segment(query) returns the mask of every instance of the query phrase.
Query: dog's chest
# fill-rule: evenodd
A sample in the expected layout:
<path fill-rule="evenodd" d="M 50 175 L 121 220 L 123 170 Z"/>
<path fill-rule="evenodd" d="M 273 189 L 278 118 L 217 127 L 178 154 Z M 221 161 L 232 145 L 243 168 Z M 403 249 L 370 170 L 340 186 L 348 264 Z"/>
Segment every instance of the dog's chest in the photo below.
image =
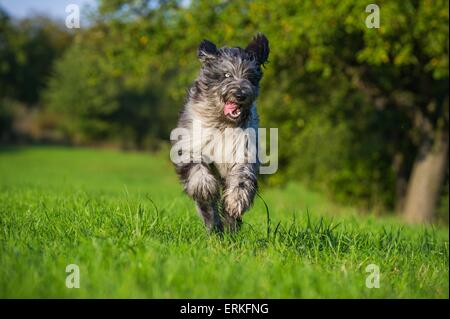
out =
<path fill-rule="evenodd" d="M 236 163 L 257 163 L 258 129 L 258 117 L 255 104 L 253 105 L 248 119 L 242 127 L 225 127 L 222 125 L 215 125 L 200 116 L 190 113 L 191 116 L 189 128 L 190 132 L 188 140 L 184 140 L 183 144 L 187 142 L 188 146 L 191 150 L 191 154 L 195 162 L 202 162 L 214 165 L 221 177 L 226 177 Z"/>
<path fill-rule="evenodd" d="M 256 162 L 257 142 L 257 130 L 250 128 L 232 128 L 222 129 L 202 128 L 200 135 L 193 135 L 192 144 L 192 152 L 195 159 L 201 157 L 202 162 L 214 164 L 221 177 L 225 177 L 236 163 L 252 162 Z"/>
<path fill-rule="evenodd" d="M 233 166 L 237 163 L 251 162 L 256 160 L 257 135 L 257 131 L 251 128 L 247 129 L 231 129 L 227 130 L 205 129 L 202 130 L 201 138 L 194 136 L 192 142 L 194 158 L 198 158 L 199 154 L 200 154 L 202 162 L 213 163 L 222 177 L 225 177 Z"/>

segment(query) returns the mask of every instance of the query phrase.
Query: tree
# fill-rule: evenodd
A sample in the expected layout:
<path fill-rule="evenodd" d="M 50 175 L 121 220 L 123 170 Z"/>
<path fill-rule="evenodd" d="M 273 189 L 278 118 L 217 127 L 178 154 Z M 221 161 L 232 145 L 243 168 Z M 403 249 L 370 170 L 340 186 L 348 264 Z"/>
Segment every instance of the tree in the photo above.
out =
<path fill-rule="evenodd" d="M 61 26 L 56 22 L 44 16 L 34 16 L 20 20 L 11 20 L 4 11 L 0 10 L 0 38 L 1 42 L 0 51 L 0 97 L 7 97 L 12 98 L 31 106 L 35 105 L 39 101 L 41 92 L 51 72 L 54 60 L 61 55 L 71 42 L 71 35 Z"/>
<path fill-rule="evenodd" d="M 64 57 L 50 87 L 53 105 L 75 110 L 70 117 L 77 126 L 74 131 L 87 133 L 93 123 L 99 124 L 103 133 L 95 137 L 100 139 L 120 136 L 133 140 L 138 147 L 148 138 L 167 139 L 170 129 L 174 127 L 186 89 L 198 72 L 196 53 L 198 43 L 205 38 L 224 45 L 245 45 L 256 32 L 264 32 L 270 41 L 271 52 L 262 83 L 262 95 L 258 102 L 263 126 L 280 128 L 279 172 L 266 181 L 275 184 L 298 178 L 330 194 L 339 200 L 372 209 L 395 209 L 412 221 L 432 220 L 448 159 L 448 2 L 443 0 L 378 1 L 381 18 L 379 29 L 366 27 L 366 3 L 358 1 L 245 0 L 229 1 L 165 1 L 115 0 L 101 2 L 92 26 L 79 36 L 71 50 L 79 50 L 79 54 L 70 55 L 75 61 L 70 76 L 64 66 L 71 63 Z M 71 95 L 71 76 L 90 84 Z M 64 93 L 72 99 L 57 101 Z"/>
<path fill-rule="evenodd" d="M 437 200 L 447 167 L 448 151 L 448 1 L 378 1 L 381 12 L 381 27 L 377 29 L 368 29 L 363 22 L 366 14 L 363 3 L 351 1 L 326 1 L 320 4 L 312 2 L 268 4 L 260 15 L 271 15 L 274 21 L 280 21 L 279 29 L 289 30 L 291 41 L 280 42 L 281 48 L 292 56 L 285 65 L 276 65 L 278 72 L 286 68 L 295 69 L 298 74 L 287 78 L 294 83 L 287 90 L 306 99 L 320 91 L 329 101 L 324 108 L 332 111 L 328 115 L 346 114 L 334 108 L 332 104 L 355 113 L 366 113 L 367 118 L 356 117 L 360 122 L 354 126 L 350 121 L 351 132 L 360 134 L 352 137 L 353 146 L 347 149 L 358 158 L 348 167 L 358 168 L 366 160 L 371 168 L 380 167 L 378 161 L 390 162 L 398 209 L 410 221 L 429 221 L 433 217 Z M 358 110 L 355 103 L 349 108 L 343 103 L 335 104 L 336 96 L 345 96 L 349 103 L 359 95 L 363 106 Z M 371 161 L 369 156 L 358 154 L 356 149 L 372 139 L 371 149 L 367 151 L 377 155 Z M 316 93 L 310 91 L 306 80 L 315 87 Z M 319 98 L 315 98 L 317 108 L 324 104 Z M 376 125 L 371 124 L 371 117 L 378 118 Z M 357 170 L 353 169 L 352 178 L 357 177 Z M 347 113 L 348 119 L 355 118 L 354 114 Z M 383 178 L 382 183 L 389 183 L 390 178 Z M 348 87 L 339 81 L 350 83 Z M 384 145 L 379 150 L 375 145 Z M 389 171 L 384 168 L 383 175 Z"/>
<path fill-rule="evenodd" d="M 19 117 L 23 117 L 34 110 L 39 109 L 39 103 L 41 99 L 41 94 L 52 71 L 54 61 L 61 55 L 71 42 L 71 35 L 58 23 L 46 17 L 40 16 L 32 16 L 21 20 L 11 19 L 0 7 L 0 140 L 10 142 L 20 136 L 14 126 Z"/>

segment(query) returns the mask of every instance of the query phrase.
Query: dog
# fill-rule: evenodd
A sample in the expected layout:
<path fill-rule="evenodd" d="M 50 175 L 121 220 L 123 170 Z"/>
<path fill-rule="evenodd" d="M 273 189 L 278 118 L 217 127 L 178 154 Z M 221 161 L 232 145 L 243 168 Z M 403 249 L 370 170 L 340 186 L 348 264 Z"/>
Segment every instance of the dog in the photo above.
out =
<path fill-rule="evenodd" d="M 245 49 L 238 47 L 227 47 L 217 48 L 215 44 L 208 40 L 203 40 L 199 45 L 197 54 L 201 64 L 199 75 L 187 92 L 186 101 L 178 120 L 178 127 L 192 133 L 195 123 L 199 123 L 202 129 L 201 137 L 205 137 L 205 133 L 212 130 L 222 136 L 231 135 L 231 140 L 205 138 L 201 139 L 192 136 L 184 143 L 185 147 L 179 151 L 179 155 L 185 153 L 191 160 L 176 163 L 175 168 L 186 193 L 195 201 L 198 213 L 203 219 L 206 228 L 210 231 L 227 231 L 234 232 L 240 229 L 243 214 L 250 208 L 257 190 L 258 161 L 226 162 L 202 155 L 196 162 L 191 159 L 194 152 L 202 152 L 211 147 L 216 150 L 225 147 L 228 155 L 237 155 L 238 141 L 245 142 L 245 155 L 249 155 L 249 149 L 257 147 L 258 116 L 255 101 L 259 93 L 259 84 L 263 75 L 262 68 L 269 58 L 269 41 L 263 34 L 258 33 Z M 256 137 L 250 140 L 247 133 L 252 129 Z M 234 129 L 233 134 L 226 134 L 230 129 Z"/>

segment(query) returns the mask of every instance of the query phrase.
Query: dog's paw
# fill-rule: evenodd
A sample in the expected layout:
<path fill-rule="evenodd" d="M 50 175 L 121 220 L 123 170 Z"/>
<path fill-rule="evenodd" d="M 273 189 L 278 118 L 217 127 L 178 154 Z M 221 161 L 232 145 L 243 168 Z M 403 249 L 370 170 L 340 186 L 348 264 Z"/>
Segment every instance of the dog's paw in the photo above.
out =
<path fill-rule="evenodd" d="M 241 186 L 236 187 L 231 190 L 225 191 L 224 198 L 224 209 L 225 213 L 233 218 L 240 218 L 243 214 L 243 213 L 249 209 L 252 203 L 254 195 L 254 186 L 239 185 Z"/>
<path fill-rule="evenodd" d="M 223 216 L 223 222 L 222 227 L 223 231 L 230 233 L 237 233 L 240 229 L 242 225 L 242 219 L 240 218 L 235 218 L 228 215 L 224 215 L 226 216 Z"/>

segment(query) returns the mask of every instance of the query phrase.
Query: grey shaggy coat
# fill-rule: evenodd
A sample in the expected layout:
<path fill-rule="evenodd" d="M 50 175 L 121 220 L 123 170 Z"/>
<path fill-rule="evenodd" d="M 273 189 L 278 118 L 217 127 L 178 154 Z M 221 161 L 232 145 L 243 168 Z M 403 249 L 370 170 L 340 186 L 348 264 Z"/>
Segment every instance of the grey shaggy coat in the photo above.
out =
<path fill-rule="evenodd" d="M 250 127 L 257 135 L 258 127 L 258 117 L 255 102 L 259 92 L 259 83 L 262 77 L 261 67 L 267 61 L 269 53 L 268 39 L 263 34 L 257 34 L 245 49 L 238 47 L 231 48 L 225 47 L 219 49 L 211 42 L 205 39 L 200 45 L 198 51 L 198 57 L 202 64 L 199 75 L 188 91 L 187 100 L 178 120 L 178 127 L 193 131 L 193 122 L 201 124 L 203 140 L 191 136 L 189 140 L 185 141 L 189 155 L 212 147 L 217 149 L 228 146 L 221 143 L 235 143 L 245 137 L 247 146 L 257 147 L 257 139 L 248 139 L 246 133 Z M 207 160 L 203 155 L 200 161 L 192 161 L 175 164 L 176 170 L 184 187 L 185 192 L 196 202 L 197 209 L 208 230 L 220 231 L 224 230 L 235 231 L 239 229 L 244 212 L 248 210 L 252 204 L 257 188 L 257 176 L 259 165 L 257 161 L 237 162 L 225 162 L 212 159 Z M 234 128 L 234 135 L 229 139 L 212 139 L 206 137 L 209 129 L 226 136 L 227 128 Z M 238 148 L 231 146 L 232 153 Z"/>

